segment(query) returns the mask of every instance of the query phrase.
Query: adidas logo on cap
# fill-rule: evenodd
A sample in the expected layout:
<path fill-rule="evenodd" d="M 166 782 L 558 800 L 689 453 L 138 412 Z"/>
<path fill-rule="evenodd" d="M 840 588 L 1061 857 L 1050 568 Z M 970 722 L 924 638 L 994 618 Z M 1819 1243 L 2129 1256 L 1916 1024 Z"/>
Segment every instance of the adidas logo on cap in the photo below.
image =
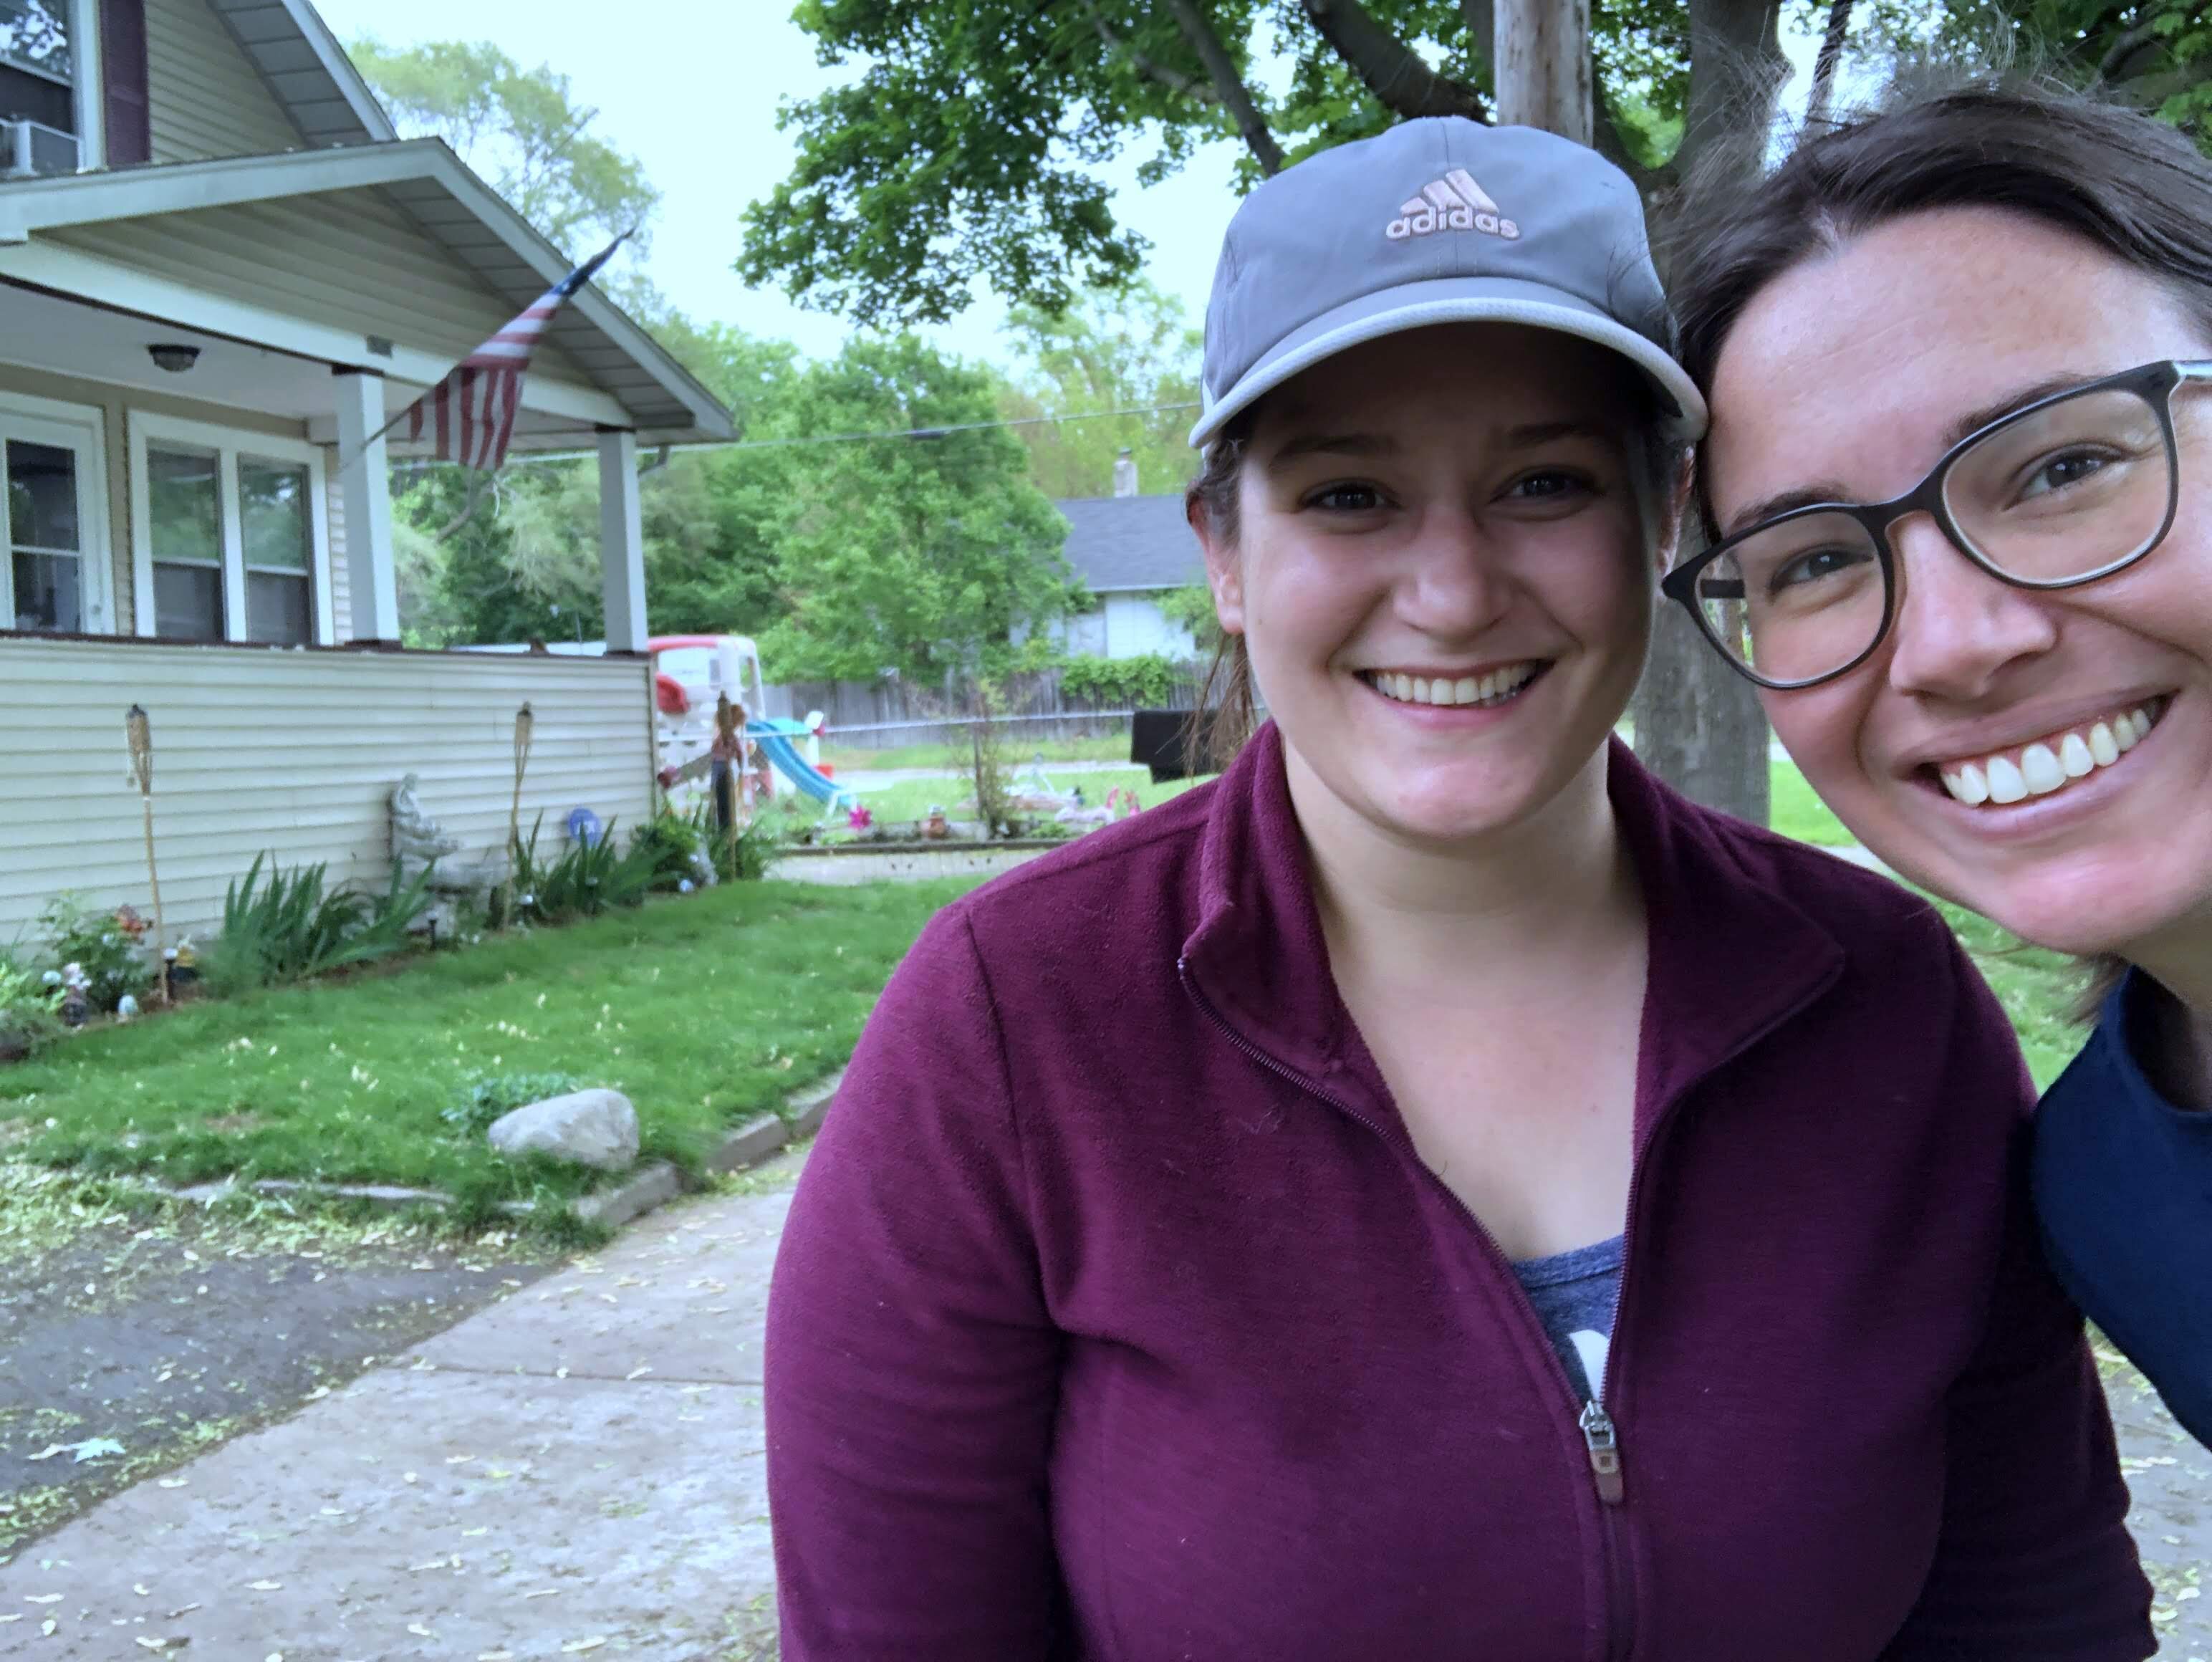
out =
<path fill-rule="evenodd" d="M 1455 168 L 1423 187 L 1419 195 L 1401 204 L 1400 216 L 1389 222 L 1385 234 L 1393 241 L 1446 230 L 1476 230 L 1509 240 L 1518 239 L 1521 231 L 1515 221 L 1502 216 L 1498 204 L 1464 168 Z"/>

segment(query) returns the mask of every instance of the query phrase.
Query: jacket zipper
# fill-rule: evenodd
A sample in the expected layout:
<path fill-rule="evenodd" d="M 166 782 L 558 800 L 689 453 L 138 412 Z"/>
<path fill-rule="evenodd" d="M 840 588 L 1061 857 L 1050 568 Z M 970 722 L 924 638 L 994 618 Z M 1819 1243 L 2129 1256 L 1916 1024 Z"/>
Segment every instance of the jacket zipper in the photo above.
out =
<path fill-rule="evenodd" d="M 1627 1251 L 1642 1173 L 1658 1140 L 1656 1128 L 1644 1160 L 1632 1169 L 1624 1229 L 1623 1277 L 1613 1318 L 1614 1343 L 1610 1344 L 1600 1394 L 1583 1402 L 1577 1423 L 1583 1437 L 1600 1507 L 1607 1594 L 1606 1613 L 1606 1662 L 1628 1662 L 1633 1647 L 1634 1626 L 1627 1544 L 1620 1510 L 1626 1500 L 1618 1429 L 1599 1398 L 1612 1396 L 1626 1305 Z M 1225 1019 L 1190 976 L 1186 958 L 1178 957 L 1177 971 L 1185 989 L 1232 1046 L 1245 1056 L 1313 1097 L 1325 1102 L 1395 1148 L 1398 1141 L 1374 1119 L 1248 1040 Z M 1428 1172 L 1429 1177 L 1497 1259 L 1510 1264 L 1489 1230 L 1450 1188 Z M 1571 1402 L 1577 1400 L 1564 1365 L 1547 1342 L 1544 1348 L 1555 1379 Z M 1415 1165 L 1427 1173 L 1415 1150 Z"/>

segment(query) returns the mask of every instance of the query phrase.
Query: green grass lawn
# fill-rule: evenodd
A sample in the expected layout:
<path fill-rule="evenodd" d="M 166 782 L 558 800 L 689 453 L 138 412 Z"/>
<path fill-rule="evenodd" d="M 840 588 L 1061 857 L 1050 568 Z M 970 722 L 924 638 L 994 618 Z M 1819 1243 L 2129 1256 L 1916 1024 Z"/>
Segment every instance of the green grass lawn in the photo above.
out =
<path fill-rule="evenodd" d="M 2074 1022 L 2069 1011 L 2085 983 L 2085 971 L 2066 955 L 2021 943 L 1989 920 L 1940 900 L 1937 905 L 1970 952 L 2005 1009 L 2020 1039 L 2039 1090 L 2049 1087 L 2087 1038 L 2086 1030 Z"/>
<path fill-rule="evenodd" d="M 0 1146 L 21 1137 L 11 1156 L 94 1172 L 143 1172 L 180 1184 L 230 1175 L 414 1184 L 445 1189 L 472 1201 L 571 1195 L 589 1185 L 582 1174 L 547 1165 L 517 1167 L 441 1118 L 477 1075 L 561 1072 L 625 1091 L 638 1106 L 644 1153 L 695 1167 L 728 1125 L 764 1111 L 842 1065 L 889 974 L 933 912 L 974 884 L 974 879 L 838 889 L 775 883 L 732 885 L 568 928 L 500 938 L 382 973 L 205 1003 L 77 1036 L 31 1062 L 0 1068 Z"/>
<path fill-rule="evenodd" d="M 1856 840 L 1820 800 L 1795 764 L 1788 761 L 1774 761 L 1770 768 L 1771 826 L 1774 831 L 1802 841 L 1825 846 L 1847 846 Z"/>
<path fill-rule="evenodd" d="M 922 819 L 932 806 L 940 806 L 955 819 L 972 817 L 973 810 L 961 805 L 973 801 L 972 781 L 964 776 L 903 781 L 860 794 L 878 823 L 895 824 Z M 1148 770 L 1139 768 L 1055 776 L 1049 763 L 1045 765 L 1046 776 L 1061 791 L 1079 785 L 1087 803 L 1099 807 L 1115 787 L 1134 789 L 1145 807 L 1157 806 L 1201 781 L 1179 780 L 1152 785 Z M 1029 768 L 1026 763 L 1014 770 L 1017 789 Z"/>
<path fill-rule="evenodd" d="M 965 767 L 972 761 L 969 748 L 945 745 L 915 745 L 879 751 L 823 744 L 822 759 L 840 770 Z M 1081 761 L 1127 761 L 1130 754 L 1130 738 L 1127 732 L 1095 738 L 1037 740 L 1024 740 L 1018 728 L 1012 732 L 1007 745 L 1008 754 L 1025 767 L 1040 752 L 1049 762 Z"/>

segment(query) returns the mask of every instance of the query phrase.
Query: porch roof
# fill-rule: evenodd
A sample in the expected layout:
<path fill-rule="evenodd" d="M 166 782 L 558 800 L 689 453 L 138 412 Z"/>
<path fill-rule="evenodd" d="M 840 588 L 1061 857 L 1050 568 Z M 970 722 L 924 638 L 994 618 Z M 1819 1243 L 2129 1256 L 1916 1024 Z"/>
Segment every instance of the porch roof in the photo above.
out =
<path fill-rule="evenodd" d="M 520 312 L 571 268 L 571 259 L 534 229 L 440 140 L 423 139 L 154 166 L 12 181 L 0 191 L 0 274 L 65 294 L 73 291 L 66 279 L 45 275 L 46 263 L 7 258 L 43 234 L 246 206 L 276 208 L 348 192 L 374 191 L 513 314 Z M 647 442 L 680 444 L 726 440 L 735 434 L 731 414 L 639 326 L 592 286 L 562 307 L 546 336 L 561 357 L 588 375 L 604 411 L 592 418 L 598 425 L 631 425 Z M 173 314 L 167 320 L 390 376 L 399 404 L 414 395 L 404 384 L 435 380 L 453 362 L 421 351 L 377 350 L 362 333 L 320 333 L 312 341 L 258 338 L 201 318 Z M 526 393 L 525 407 L 555 408 Z M 560 411 L 570 422 L 585 412 L 571 406 Z"/>

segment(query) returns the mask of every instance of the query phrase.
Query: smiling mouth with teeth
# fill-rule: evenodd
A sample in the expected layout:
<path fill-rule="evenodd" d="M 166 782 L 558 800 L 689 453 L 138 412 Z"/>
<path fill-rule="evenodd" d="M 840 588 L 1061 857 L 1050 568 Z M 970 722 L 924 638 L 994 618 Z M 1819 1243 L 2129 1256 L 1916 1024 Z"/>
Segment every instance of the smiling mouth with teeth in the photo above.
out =
<path fill-rule="evenodd" d="M 1361 671 L 1358 678 L 1385 697 L 1398 703 L 1447 707 L 1498 707 L 1510 701 L 1534 680 L 1547 665 L 1540 661 L 1530 661 L 1480 675 L 1460 677 L 1422 677 L 1392 672 Z"/>
<path fill-rule="evenodd" d="M 2171 699 L 2161 696 L 2085 726 L 2054 734 L 2025 746 L 1972 758 L 1952 760 L 1933 770 L 1951 797 L 1969 807 L 2008 806 L 2060 792 L 2076 780 L 2112 766 L 2142 740 L 2163 715 Z"/>

